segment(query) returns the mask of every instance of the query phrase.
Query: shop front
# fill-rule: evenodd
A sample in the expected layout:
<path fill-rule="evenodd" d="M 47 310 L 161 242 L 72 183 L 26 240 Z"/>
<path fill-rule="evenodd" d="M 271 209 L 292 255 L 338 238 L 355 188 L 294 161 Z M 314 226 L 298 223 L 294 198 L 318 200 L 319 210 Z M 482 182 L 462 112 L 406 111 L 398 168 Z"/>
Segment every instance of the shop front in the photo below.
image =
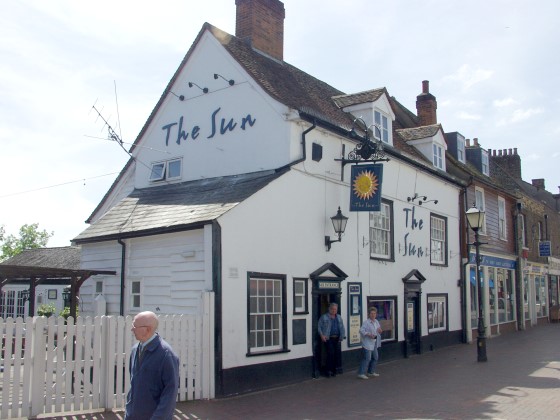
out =
<path fill-rule="evenodd" d="M 516 321 L 517 317 L 516 310 L 515 277 L 516 261 L 513 256 L 511 259 L 481 253 L 480 270 L 480 276 L 482 287 L 484 321 L 490 336 L 516 330 Z M 467 269 L 467 275 L 469 279 L 470 325 L 471 330 L 475 335 L 477 325 L 478 309 L 475 254 L 471 252 Z"/>

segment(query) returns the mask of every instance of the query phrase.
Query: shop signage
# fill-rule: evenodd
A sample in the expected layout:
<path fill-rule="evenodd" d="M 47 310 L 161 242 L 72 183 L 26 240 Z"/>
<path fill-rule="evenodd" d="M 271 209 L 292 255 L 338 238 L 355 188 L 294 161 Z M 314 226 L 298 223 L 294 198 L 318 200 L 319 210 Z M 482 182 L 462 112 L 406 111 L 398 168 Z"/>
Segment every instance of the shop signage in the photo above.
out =
<path fill-rule="evenodd" d="M 495 257 L 485 255 L 481 255 L 481 261 L 480 265 L 501 268 L 510 269 L 512 270 L 516 268 L 516 261 Z M 469 263 L 476 265 L 476 256 L 474 253 L 470 253 L 469 258 Z"/>
<path fill-rule="evenodd" d="M 318 288 L 321 289 L 338 289 L 340 288 L 340 284 L 339 282 L 319 281 L 318 284 Z"/>
<path fill-rule="evenodd" d="M 551 255 L 551 241 L 540 241 L 539 244 L 539 256 L 542 257 L 550 257 Z"/>
<path fill-rule="evenodd" d="M 379 164 L 373 164 L 369 165 L 355 165 L 351 167 L 350 211 L 380 211 L 381 199 L 381 189 L 383 165 Z"/>
<path fill-rule="evenodd" d="M 223 117 L 221 113 L 221 107 L 218 107 L 209 117 L 206 126 L 195 123 L 189 125 L 185 120 L 184 116 L 181 116 L 177 122 L 172 122 L 161 127 L 165 136 L 165 145 L 168 146 L 171 138 L 179 145 L 181 141 L 196 140 L 202 135 L 207 139 L 212 139 L 217 135 L 222 136 L 229 132 L 239 128 L 244 131 L 249 128 L 253 127 L 256 122 L 256 118 L 253 118 L 251 114 L 248 114 L 244 117 L 237 119 L 227 116 Z"/>

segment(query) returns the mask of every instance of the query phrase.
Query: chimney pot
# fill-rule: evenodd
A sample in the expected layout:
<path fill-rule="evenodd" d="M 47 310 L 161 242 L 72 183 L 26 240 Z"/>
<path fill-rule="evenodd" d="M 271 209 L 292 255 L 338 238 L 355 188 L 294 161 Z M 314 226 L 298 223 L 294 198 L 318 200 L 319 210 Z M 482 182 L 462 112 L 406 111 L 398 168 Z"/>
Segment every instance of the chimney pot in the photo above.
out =
<path fill-rule="evenodd" d="M 417 115 L 420 121 L 420 125 L 424 126 L 437 124 L 437 102 L 435 96 L 429 93 L 429 81 L 425 80 L 422 83 L 422 93 L 417 96 L 416 105 L 417 111 Z"/>
<path fill-rule="evenodd" d="M 474 145 L 475 147 L 479 147 L 478 138 L 473 138 Z"/>
<path fill-rule="evenodd" d="M 517 155 L 518 153 L 517 152 L 517 148 L 512 149 L 514 150 L 514 154 Z"/>

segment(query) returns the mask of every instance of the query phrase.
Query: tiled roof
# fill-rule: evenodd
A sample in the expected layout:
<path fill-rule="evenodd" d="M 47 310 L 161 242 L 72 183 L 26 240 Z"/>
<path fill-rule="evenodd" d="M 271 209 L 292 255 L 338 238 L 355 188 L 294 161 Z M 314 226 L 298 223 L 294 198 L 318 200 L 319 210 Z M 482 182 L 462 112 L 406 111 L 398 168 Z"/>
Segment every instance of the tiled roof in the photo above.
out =
<path fill-rule="evenodd" d="M 155 231 L 162 233 L 185 229 L 190 225 L 202 224 L 211 222 L 286 172 L 287 170 L 281 171 L 265 171 L 239 175 L 213 178 L 159 186 L 135 190 L 110 210 L 99 220 L 94 223 L 74 239 L 74 243 L 84 243 L 96 240 L 107 240 L 136 235 L 141 232 L 145 234 Z"/>
<path fill-rule="evenodd" d="M 69 246 L 67 247 L 39 248 L 33 249 L 25 249 L 19 254 L 10 258 L 1 264 L 6 265 L 33 267 L 56 268 L 76 270 L 80 269 L 80 247 L 76 246 Z"/>
<path fill-rule="evenodd" d="M 210 32 L 232 56 L 267 93 L 283 104 L 293 109 L 320 119 L 341 129 L 348 130 L 352 128 L 354 117 L 340 108 L 347 105 L 376 100 L 384 93 L 389 96 L 385 87 L 348 95 L 343 92 L 283 61 L 276 60 L 253 49 L 250 44 L 209 24 L 205 23 L 193 44 L 176 71 L 143 127 L 132 147 L 131 151 L 135 148 L 150 125 L 163 101 L 169 94 L 174 83 L 188 61 L 200 39 L 206 31 Z M 390 102 L 397 119 L 395 127 L 407 128 L 416 127 L 419 123 L 417 117 L 393 98 L 389 98 Z M 420 153 L 396 135 L 393 139 L 394 148 L 415 160 L 425 164 L 430 162 Z M 108 192 L 87 220 L 88 224 L 101 208 L 112 190 L 123 176 L 133 160 L 130 160 L 115 181 Z M 80 234 L 77 239 L 83 238 Z M 89 227 L 84 233 L 89 232 Z"/>
<path fill-rule="evenodd" d="M 387 93 L 386 88 L 380 88 L 352 94 L 335 96 L 331 98 L 339 108 L 343 108 L 349 106 L 359 104 L 370 103 L 375 101 L 381 97 L 383 93 Z"/>
<path fill-rule="evenodd" d="M 396 130 L 396 131 L 404 141 L 410 141 L 432 137 L 437 134 L 438 131 L 443 129 L 440 124 L 435 124 L 433 125 L 401 129 Z"/>

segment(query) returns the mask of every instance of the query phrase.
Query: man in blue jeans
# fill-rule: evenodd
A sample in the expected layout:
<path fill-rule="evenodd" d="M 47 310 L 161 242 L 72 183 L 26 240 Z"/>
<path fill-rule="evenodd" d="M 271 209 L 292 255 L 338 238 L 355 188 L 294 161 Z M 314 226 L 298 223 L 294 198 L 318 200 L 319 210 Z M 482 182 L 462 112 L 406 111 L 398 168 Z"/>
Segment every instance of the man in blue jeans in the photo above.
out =
<path fill-rule="evenodd" d="M 378 360 L 378 349 L 381 345 L 381 335 L 382 331 L 379 322 L 376 318 L 377 314 L 377 309 L 373 307 L 368 310 L 368 318 L 362 325 L 360 329 L 363 356 L 358 373 L 358 378 L 363 379 L 367 379 L 371 376 L 376 377 L 380 375 L 375 371 Z"/>

